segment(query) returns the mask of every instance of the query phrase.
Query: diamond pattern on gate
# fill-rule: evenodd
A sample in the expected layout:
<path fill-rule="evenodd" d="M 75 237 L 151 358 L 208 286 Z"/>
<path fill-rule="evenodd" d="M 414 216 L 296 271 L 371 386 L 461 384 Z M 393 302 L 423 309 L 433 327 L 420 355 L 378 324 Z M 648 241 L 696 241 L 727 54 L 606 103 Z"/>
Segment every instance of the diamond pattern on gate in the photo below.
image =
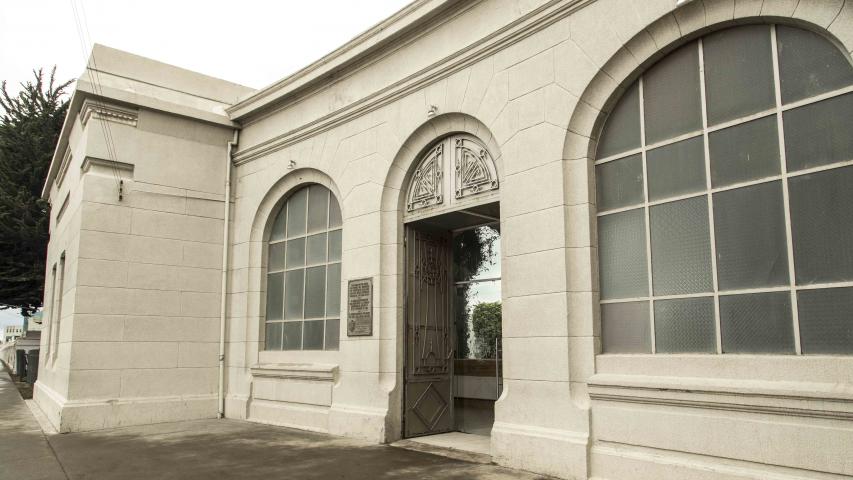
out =
<path fill-rule="evenodd" d="M 447 410 L 448 404 L 441 395 L 434 387 L 432 383 L 430 383 L 411 408 L 412 412 L 421 420 L 428 430 L 434 430 L 439 421 Z M 434 400 L 431 402 L 428 400 Z"/>

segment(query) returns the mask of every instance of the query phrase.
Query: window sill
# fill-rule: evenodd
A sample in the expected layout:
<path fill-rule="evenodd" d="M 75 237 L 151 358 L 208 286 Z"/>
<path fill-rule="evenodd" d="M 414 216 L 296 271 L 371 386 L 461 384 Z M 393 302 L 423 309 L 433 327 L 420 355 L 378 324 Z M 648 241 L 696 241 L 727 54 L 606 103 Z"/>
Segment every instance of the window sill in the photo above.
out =
<path fill-rule="evenodd" d="M 331 364 L 279 363 L 281 364 L 266 364 L 253 366 L 250 370 L 254 377 L 306 380 L 334 382 L 337 371 L 339 366 Z"/>
<path fill-rule="evenodd" d="M 340 351 L 323 351 L 319 350 L 291 351 L 265 351 L 261 350 L 258 355 L 258 365 L 262 366 L 280 364 L 295 364 L 316 365 L 318 364 L 337 365 L 339 362 Z"/>

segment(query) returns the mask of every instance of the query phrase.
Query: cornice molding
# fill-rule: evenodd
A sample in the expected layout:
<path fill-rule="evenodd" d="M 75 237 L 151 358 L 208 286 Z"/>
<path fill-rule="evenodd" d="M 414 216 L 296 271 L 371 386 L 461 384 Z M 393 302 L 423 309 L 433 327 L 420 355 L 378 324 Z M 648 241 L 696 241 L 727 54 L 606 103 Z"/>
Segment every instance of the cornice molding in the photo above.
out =
<path fill-rule="evenodd" d="M 81 165 L 81 172 L 85 174 L 89 172 L 91 169 L 99 167 L 107 169 L 113 172 L 117 170 L 129 173 L 132 176 L 134 169 L 134 165 L 127 163 L 87 156 L 83 161 Z"/>
<path fill-rule="evenodd" d="M 132 109 L 91 99 L 87 99 L 83 101 L 79 115 L 81 124 L 85 127 L 90 119 L 94 117 L 99 120 L 112 122 L 136 127 L 138 122 L 138 109 Z"/>

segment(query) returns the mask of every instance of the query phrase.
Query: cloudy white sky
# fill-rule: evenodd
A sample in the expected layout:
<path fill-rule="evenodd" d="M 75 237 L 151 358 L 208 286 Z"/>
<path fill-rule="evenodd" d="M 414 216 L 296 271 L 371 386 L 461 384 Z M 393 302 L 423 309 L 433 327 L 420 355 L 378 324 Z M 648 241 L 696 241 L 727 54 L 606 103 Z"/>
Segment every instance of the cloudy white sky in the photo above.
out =
<path fill-rule="evenodd" d="M 99 43 L 255 88 L 263 87 L 313 62 L 408 4 L 412 0 L 314 0 L 308 1 L 286 0 L 151 0 L 141 1 L 119 0 L 0 0 L 0 80 L 5 80 L 13 93 L 19 83 L 32 79 L 32 69 L 57 67 L 57 77 L 62 80 L 74 78 L 82 73 L 91 43 Z M 4 309 L 0 314 L 0 326 L 22 323 L 17 313 Z M 75 9 L 80 22 L 75 21 Z"/>

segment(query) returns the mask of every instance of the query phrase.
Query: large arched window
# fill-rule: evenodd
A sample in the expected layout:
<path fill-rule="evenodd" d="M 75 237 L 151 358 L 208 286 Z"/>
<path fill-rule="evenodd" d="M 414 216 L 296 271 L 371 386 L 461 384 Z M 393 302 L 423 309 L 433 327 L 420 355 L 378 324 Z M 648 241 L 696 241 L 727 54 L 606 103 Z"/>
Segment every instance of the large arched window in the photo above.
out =
<path fill-rule="evenodd" d="M 598 146 L 595 167 L 597 191 L 602 337 L 604 353 L 720 353 L 853 354 L 853 69 L 847 57 L 824 37 L 806 30 L 778 25 L 749 25 L 718 31 L 684 46 L 663 58 L 627 89 L 608 118 Z"/>
<path fill-rule="evenodd" d="M 337 350 L 339 342 L 341 276 L 342 222 L 339 204 L 328 189 L 318 184 L 296 190 L 286 201 L 274 220 L 267 249 L 267 267 L 265 341 L 265 350 Z"/>

